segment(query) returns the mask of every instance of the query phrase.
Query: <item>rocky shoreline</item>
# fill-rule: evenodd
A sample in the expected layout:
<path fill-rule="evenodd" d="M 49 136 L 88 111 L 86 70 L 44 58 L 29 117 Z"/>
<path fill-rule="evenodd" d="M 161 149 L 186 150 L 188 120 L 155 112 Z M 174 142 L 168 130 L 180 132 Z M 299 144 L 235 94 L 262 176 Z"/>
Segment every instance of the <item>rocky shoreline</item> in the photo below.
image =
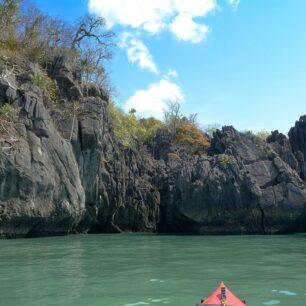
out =
<path fill-rule="evenodd" d="M 109 125 L 109 98 L 103 90 L 93 85 L 82 85 L 79 69 L 64 56 L 58 56 L 46 65 L 48 76 L 58 84 L 61 100 L 56 104 L 32 81 L 39 70 L 38 66 L 28 63 L 20 64 L 17 70 L 0 78 L 0 106 L 8 102 L 18 111 L 18 119 L 14 127 L 9 127 L 11 137 L 2 137 L 0 143 L 0 237 L 4 238 L 61 235 L 72 233 L 112 233 L 128 231 L 142 232 L 198 234 L 272 234 L 302 232 L 306 230 L 306 116 L 302 116 L 289 132 L 288 137 L 275 131 L 264 141 L 250 133 L 240 133 L 230 126 L 217 130 L 212 137 L 208 154 L 192 155 L 184 153 L 177 154 L 173 149 L 165 133 L 157 133 L 156 138 L 156 148 L 155 152 L 136 140 L 132 148 L 125 147 L 116 140 Z"/>

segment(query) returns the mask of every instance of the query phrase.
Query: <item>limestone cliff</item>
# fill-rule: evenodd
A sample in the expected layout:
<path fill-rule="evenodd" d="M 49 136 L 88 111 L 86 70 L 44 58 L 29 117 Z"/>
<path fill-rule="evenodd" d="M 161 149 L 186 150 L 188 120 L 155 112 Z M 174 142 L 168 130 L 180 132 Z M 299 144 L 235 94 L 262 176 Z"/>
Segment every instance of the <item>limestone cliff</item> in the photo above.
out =
<path fill-rule="evenodd" d="M 231 127 L 225 127 L 214 134 L 208 155 L 192 155 L 182 152 L 174 154 L 166 135 L 157 135 L 154 155 L 145 145 L 135 141 L 132 148 L 125 147 L 116 140 L 109 126 L 108 109 L 109 98 L 103 90 L 92 85 L 83 85 L 78 68 L 65 57 L 59 56 L 46 64 L 47 75 L 57 84 L 59 100 L 55 103 L 37 83 L 37 75 L 41 73 L 38 67 L 29 63 L 23 63 L 9 73 L 1 72 L 0 85 L 0 107 L 9 103 L 17 112 L 17 119 L 14 125 L 6 127 L 6 134 L 0 138 L 0 237 L 21 237 L 63 234 L 81 232 L 107 232 L 138 231 L 205 234 L 210 233 L 287 233 L 305 230 L 306 206 L 305 162 L 306 154 L 306 133 L 305 116 L 300 119 L 289 133 L 289 139 L 276 131 L 265 141 L 247 133 L 240 133 Z"/>

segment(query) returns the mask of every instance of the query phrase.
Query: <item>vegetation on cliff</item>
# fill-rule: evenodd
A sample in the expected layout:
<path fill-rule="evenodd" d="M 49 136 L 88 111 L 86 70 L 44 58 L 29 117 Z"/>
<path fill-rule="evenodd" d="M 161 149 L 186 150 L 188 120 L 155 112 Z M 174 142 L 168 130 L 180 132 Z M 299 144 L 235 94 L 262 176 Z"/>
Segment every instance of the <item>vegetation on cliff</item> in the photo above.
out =
<path fill-rule="evenodd" d="M 199 233 L 285 233 L 305 229 L 306 178 L 305 118 L 301 117 L 300 121 L 287 137 L 275 131 L 267 140 L 250 132 L 240 133 L 230 126 L 215 130 L 209 135 L 200 128 L 194 115 L 187 116 L 181 113 L 179 102 L 170 102 L 165 110 L 163 120 L 152 118 L 141 118 L 133 108 L 127 114 L 112 103 L 106 86 L 97 76 L 105 77 L 103 64 L 109 57 L 112 46 L 112 33 L 106 31 L 96 32 L 96 26 L 104 24 L 102 19 L 96 19 L 88 16 L 71 26 L 46 16 L 35 9 L 19 5 L 19 1 L 9 0 L 0 0 L 1 21 L 5 30 L 0 36 L 0 236 L 9 237 L 60 234 L 71 232 L 100 232 L 145 231 Z M 85 57 L 88 51 L 100 56 L 93 62 Z M 102 48 L 100 53 L 95 53 L 96 48 Z M 89 43 L 94 49 L 87 48 Z"/>
<path fill-rule="evenodd" d="M 48 60 L 58 54 L 66 54 L 76 62 L 80 67 L 83 80 L 87 82 L 93 82 L 106 87 L 108 84 L 107 75 L 104 67 L 105 61 L 111 59 L 114 43 L 113 41 L 114 33 L 105 29 L 105 20 L 99 17 L 87 15 L 71 24 L 69 24 L 59 19 L 53 18 L 44 14 L 34 6 L 27 3 L 27 1 L 17 0 L 0 0 L 0 25 L 1 29 L 0 38 L 1 60 L 8 58 L 17 58 L 40 64 L 45 69 Z"/>
<path fill-rule="evenodd" d="M 34 6 L 28 5 L 26 1 L 16 0 L 0 0 L 1 29 L 0 38 L 0 65 L 3 72 L 2 76 L 12 74 L 20 62 L 26 61 L 38 64 L 41 69 L 36 69 L 31 82 L 41 89 L 51 104 L 57 104 L 59 97 L 59 91 L 58 84 L 48 76 L 47 72 L 49 61 L 57 55 L 66 55 L 78 66 L 84 83 L 93 83 L 108 91 L 110 87 L 104 65 L 105 61 L 111 59 L 114 44 L 113 40 L 114 34 L 109 31 L 105 30 L 105 19 L 87 15 L 73 24 L 68 24 L 61 20 L 45 15 Z M 169 133 L 173 145 L 180 147 L 193 154 L 204 152 L 209 146 L 209 138 L 201 130 L 196 122 L 195 115 L 187 117 L 181 114 L 179 102 L 169 103 L 162 121 L 152 117 L 148 118 L 142 118 L 138 117 L 135 110 L 125 113 L 112 102 L 109 107 L 110 115 L 110 127 L 118 141 L 128 147 L 132 146 L 134 141 L 139 141 L 154 148 L 155 137 L 158 130 L 163 130 Z M 2 113 L 8 111 L 7 107 L 2 109 Z M 72 108 L 68 104 L 65 108 Z M 75 100 L 74 104 L 79 103 Z M 55 106 L 59 108 L 60 104 Z"/>
<path fill-rule="evenodd" d="M 109 107 L 110 115 L 110 126 L 117 140 L 127 147 L 131 147 L 135 140 L 154 148 L 157 133 L 160 132 L 169 134 L 169 140 L 172 145 L 172 149 L 176 152 L 183 150 L 188 153 L 193 154 L 197 154 L 206 152 L 210 145 L 209 136 L 200 129 L 196 120 L 196 115 L 190 115 L 189 119 L 180 112 L 180 104 L 177 102 L 169 102 L 167 109 L 164 110 L 164 119 L 162 121 L 152 117 L 146 118 L 138 118 L 135 110 L 132 110 L 127 114 L 119 108 L 112 102 Z"/>

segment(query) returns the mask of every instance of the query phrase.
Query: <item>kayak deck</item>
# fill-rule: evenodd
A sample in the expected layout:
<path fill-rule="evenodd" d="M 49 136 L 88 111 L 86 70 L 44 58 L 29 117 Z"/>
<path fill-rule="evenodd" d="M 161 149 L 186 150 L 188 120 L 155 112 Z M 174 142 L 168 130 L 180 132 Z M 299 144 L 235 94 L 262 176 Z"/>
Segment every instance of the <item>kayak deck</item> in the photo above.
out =
<path fill-rule="evenodd" d="M 208 306 L 246 306 L 246 303 L 237 297 L 227 288 L 223 282 L 221 282 L 219 286 L 217 288 L 209 297 L 202 300 L 201 304 L 197 304 L 197 306 L 201 306 L 205 305 Z"/>

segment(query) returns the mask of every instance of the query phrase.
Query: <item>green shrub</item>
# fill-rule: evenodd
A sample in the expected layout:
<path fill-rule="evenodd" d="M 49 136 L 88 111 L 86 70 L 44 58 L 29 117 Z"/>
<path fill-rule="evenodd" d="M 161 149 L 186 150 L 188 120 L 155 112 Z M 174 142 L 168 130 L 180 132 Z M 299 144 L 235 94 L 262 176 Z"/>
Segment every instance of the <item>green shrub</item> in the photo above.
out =
<path fill-rule="evenodd" d="M 126 116 L 122 110 L 115 106 L 114 102 L 110 102 L 109 107 L 109 124 L 111 132 L 112 132 L 117 140 L 124 145 L 130 147 L 133 140 L 133 135 L 132 131 L 128 129 L 128 120 L 126 120 Z M 131 126 L 132 122 L 130 122 Z"/>
<path fill-rule="evenodd" d="M 265 155 L 266 153 L 268 157 L 271 161 L 272 160 L 277 157 L 279 156 L 273 149 L 270 145 L 266 145 L 264 148 Z"/>
<path fill-rule="evenodd" d="M 55 104 L 58 100 L 59 94 L 59 90 L 57 84 L 48 76 L 46 72 L 42 71 L 38 71 L 34 76 L 32 80 L 34 85 L 35 85 L 41 89 L 45 95 L 46 96 Z"/>
<path fill-rule="evenodd" d="M 0 107 L 0 135 L 3 136 L 9 136 L 11 132 L 12 127 L 13 127 L 17 120 L 17 110 L 10 105 L 8 104 L 4 104 L 4 105 Z"/>
<path fill-rule="evenodd" d="M 226 141 L 228 145 L 233 146 L 237 144 L 237 141 L 234 137 L 230 136 L 226 138 Z"/>
<path fill-rule="evenodd" d="M 157 131 L 165 128 L 165 126 L 163 122 L 155 118 L 151 117 L 147 118 L 143 118 L 139 120 L 140 126 L 140 127 L 136 132 L 137 139 L 147 144 L 153 144 Z"/>
<path fill-rule="evenodd" d="M 46 85 L 46 81 L 44 75 L 42 73 L 38 73 L 35 75 L 34 76 L 32 80 L 34 85 L 38 87 L 43 90 L 45 89 Z"/>
<path fill-rule="evenodd" d="M 226 154 L 218 154 L 217 157 L 219 162 L 223 165 L 231 164 L 236 162 L 236 160 L 234 156 Z"/>
<path fill-rule="evenodd" d="M 270 134 L 269 132 L 265 130 L 263 130 L 256 132 L 256 133 L 255 135 L 261 139 L 261 140 L 266 141 L 266 140 Z"/>
<path fill-rule="evenodd" d="M 153 144 L 154 140 L 157 130 L 164 127 L 162 122 L 152 117 L 139 119 L 135 116 L 135 112 L 131 112 L 128 114 L 126 114 L 112 102 L 111 102 L 109 106 L 109 122 L 110 128 L 119 142 L 128 147 L 132 146 L 133 140 L 138 140 L 146 144 Z"/>
<path fill-rule="evenodd" d="M 8 104 L 4 104 L 4 105 L 0 107 L 0 118 L 1 120 L 14 121 L 16 118 L 16 109 L 12 107 L 12 106 Z"/>

